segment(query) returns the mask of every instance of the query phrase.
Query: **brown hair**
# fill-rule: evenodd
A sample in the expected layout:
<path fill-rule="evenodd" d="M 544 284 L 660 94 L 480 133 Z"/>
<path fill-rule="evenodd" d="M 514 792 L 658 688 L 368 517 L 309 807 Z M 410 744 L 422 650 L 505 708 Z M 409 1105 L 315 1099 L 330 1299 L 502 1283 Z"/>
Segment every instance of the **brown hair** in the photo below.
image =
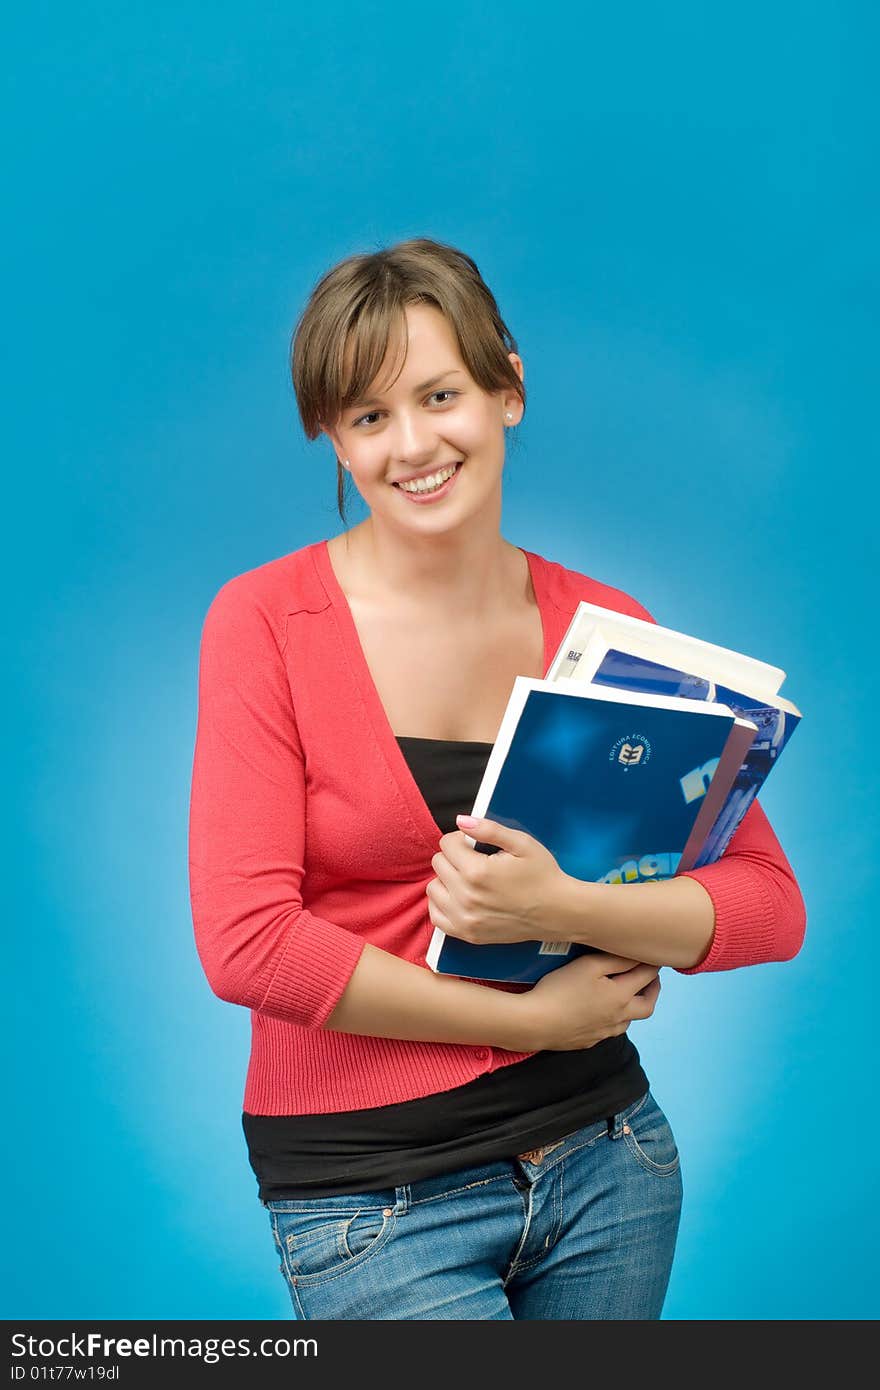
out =
<path fill-rule="evenodd" d="M 317 438 L 325 424 L 334 425 L 344 411 L 364 396 L 384 360 L 393 336 L 406 343 L 405 305 L 431 303 L 443 313 L 455 333 L 462 360 L 474 381 L 486 392 L 513 388 L 525 406 L 525 389 L 507 353 L 517 351 L 516 343 L 502 319 L 495 298 L 483 280 L 474 259 L 454 247 L 428 238 L 414 238 L 375 252 L 351 255 L 334 266 L 319 279 L 293 333 L 290 357 L 291 376 L 303 429 L 309 441 Z M 337 457 L 337 508 L 344 524 L 345 483 L 349 476 Z"/>

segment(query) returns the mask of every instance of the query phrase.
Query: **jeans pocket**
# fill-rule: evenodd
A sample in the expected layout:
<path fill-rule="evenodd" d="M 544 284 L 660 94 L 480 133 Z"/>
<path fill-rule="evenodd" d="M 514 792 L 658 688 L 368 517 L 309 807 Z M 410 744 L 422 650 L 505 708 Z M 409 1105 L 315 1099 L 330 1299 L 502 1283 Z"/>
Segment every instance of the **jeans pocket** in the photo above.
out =
<path fill-rule="evenodd" d="M 316 1199 L 313 1207 L 294 1206 L 289 1202 L 268 1205 L 275 1241 L 284 1262 L 284 1272 L 292 1283 L 304 1286 L 342 1275 L 373 1257 L 385 1244 L 393 1232 L 397 1218 L 392 1207 L 362 1206 L 331 1206 Z"/>
<path fill-rule="evenodd" d="M 623 1127 L 622 1135 L 628 1151 L 639 1164 L 650 1173 L 660 1176 L 668 1176 L 674 1174 L 680 1166 L 680 1156 L 673 1132 L 665 1115 L 649 1090 L 645 1095 L 622 1113 Z"/>

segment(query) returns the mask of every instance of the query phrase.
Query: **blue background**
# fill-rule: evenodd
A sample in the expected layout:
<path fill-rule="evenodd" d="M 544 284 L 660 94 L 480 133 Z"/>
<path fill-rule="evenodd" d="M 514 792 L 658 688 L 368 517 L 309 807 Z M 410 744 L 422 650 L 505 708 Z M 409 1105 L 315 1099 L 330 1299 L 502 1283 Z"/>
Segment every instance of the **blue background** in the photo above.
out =
<path fill-rule="evenodd" d="M 664 1316 L 674 1319 L 876 1318 L 875 921 L 875 650 L 878 266 L 877 109 L 867 81 L 878 28 L 866 5 L 626 6 L 510 3 L 421 10 L 395 3 L 199 5 L 161 2 L 151 6 L 31 4 L 8 14 L 4 36 L 5 185 L 14 203 L 5 225 L 6 540 L 8 845 L 6 1014 L 12 1054 L 8 1101 L 6 1318 L 288 1318 L 291 1310 L 238 1125 L 249 1038 L 248 1014 L 212 996 L 194 952 L 188 897 L 186 835 L 201 619 L 225 579 L 339 530 L 330 444 L 302 438 L 286 366 L 290 333 L 317 276 L 343 256 L 427 234 L 474 255 L 520 345 L 529 393 L 527 415 L 507 453 L 503 531 L 508 539 L 633 593 L 663 623 L 783 666 L 805 721 L 761 799 L 799 876 L 808 906 L 808 940 L 796 961 L 695 979 L 668 972 L 657 1012 L 632 1033 L 682 1148 L 686 1207 Z"/>

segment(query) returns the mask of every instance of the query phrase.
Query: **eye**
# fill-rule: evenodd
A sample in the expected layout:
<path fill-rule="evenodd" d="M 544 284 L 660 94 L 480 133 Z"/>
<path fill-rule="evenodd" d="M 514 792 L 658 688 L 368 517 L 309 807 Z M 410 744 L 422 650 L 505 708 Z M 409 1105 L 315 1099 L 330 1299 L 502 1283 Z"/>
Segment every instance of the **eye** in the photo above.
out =
<path fill-rule="evenodd" d="M 451 389 L 444 389 L 433 392 L 427 399 L 429 400 L 439 396 L 452 397 L 452 399 L 461 393 Z M 374 418 L 379 413 L 374 411 L 357 418 L 352 423 L 352 428 L 357 428 L 365 422 Z M 440 404 L 446 404 L 445 401 Z"/>

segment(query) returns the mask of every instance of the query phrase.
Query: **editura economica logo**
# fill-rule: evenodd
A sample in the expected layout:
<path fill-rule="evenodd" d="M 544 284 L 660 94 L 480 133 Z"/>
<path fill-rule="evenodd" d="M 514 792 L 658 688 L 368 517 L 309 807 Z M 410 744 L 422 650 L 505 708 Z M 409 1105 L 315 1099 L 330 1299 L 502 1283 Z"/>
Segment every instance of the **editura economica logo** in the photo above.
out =
<path fill-rule="evenodd" d="M 642 766 L 651 758 L 651 743 L 644 735 L 636 734 L 622 736 L 612 747 L 609 754 L 609 762 L 617 762 L 626 771 L 632 768 Z"/>

